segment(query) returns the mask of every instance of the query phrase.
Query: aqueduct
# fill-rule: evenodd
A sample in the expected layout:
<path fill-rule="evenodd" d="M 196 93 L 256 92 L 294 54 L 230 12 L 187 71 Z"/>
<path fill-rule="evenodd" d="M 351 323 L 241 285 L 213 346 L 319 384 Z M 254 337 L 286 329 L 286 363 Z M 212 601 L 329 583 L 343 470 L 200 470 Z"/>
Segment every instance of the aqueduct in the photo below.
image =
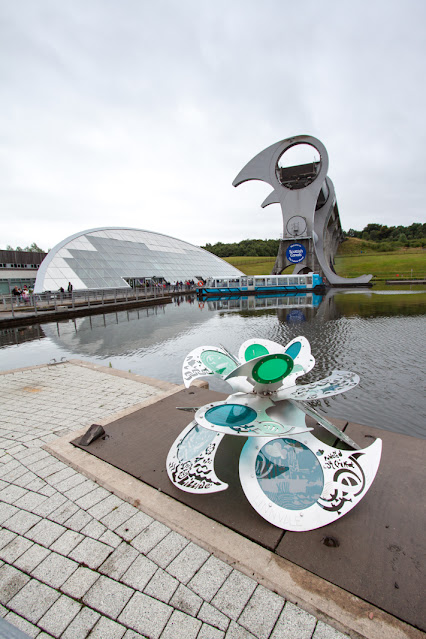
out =
<path fill-rule="evenodd" d="M 287 266 L 295 265 L 294 273 L 302 273 L 312 271 L 319 272 L 327 281 L 329 285 L 342 287 L 368 284 L 373 275 L 364 275 L 354 278 L 345 278 L 336 274 L 334 268 L 334 259 L 338 246 L 343 240 L 343 236 L 333 183 L 327 175 L 329 163 L 326 148 L 318 139 L 307 135 L 301 135 L 283 140 L 267 148 L 257 155 L 242 169 L 233 182 L 234 187 L 250 180 L 261 180 L 271 185 L 274 189 L 262 204 L 262 208 L 274 203 L 281 204 L 283 220 L 283 233 L 272 274 L 280 274 Z M 290 165 L 284 161 L 290 150 L 296 150 L 308 146 L 314 155 L 313 161 L 309 163 Z"/>

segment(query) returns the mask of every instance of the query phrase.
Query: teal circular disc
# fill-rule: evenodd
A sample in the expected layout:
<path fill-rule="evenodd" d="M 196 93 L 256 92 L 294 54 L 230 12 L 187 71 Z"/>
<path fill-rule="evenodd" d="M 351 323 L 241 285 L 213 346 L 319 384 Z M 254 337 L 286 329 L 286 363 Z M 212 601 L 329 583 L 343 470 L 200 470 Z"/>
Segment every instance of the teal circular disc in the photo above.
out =
<path fill-rule="evenodd" d="M 233 428 L 244 426 L 255 420 L 257 416 L 257 412 L 249 407 L 237 404 L 224 404 L 208 409 L 205 414 L 205 419 L 213 425 L 222 426 Z"/>

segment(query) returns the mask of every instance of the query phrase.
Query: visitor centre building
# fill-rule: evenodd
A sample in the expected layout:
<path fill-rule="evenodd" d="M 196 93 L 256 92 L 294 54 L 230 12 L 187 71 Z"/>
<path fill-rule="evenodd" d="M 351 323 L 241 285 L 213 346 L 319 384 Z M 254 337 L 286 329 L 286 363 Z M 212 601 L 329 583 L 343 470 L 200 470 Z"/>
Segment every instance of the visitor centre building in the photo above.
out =
<path fill-rule="evenodd" d="M 108 289 L 127 288 L 142 285 L 147 281 L 166 281 L 172 284 L 182 281 L 192 280 L 196 282 L 207 277 L 220 277 L 227 278 L 242 275 L 240 271 L 223 260 L 203 249 L 178 239 L 159 233 L 139 229 L 114 227 L 87 230 L 70 236 L 51 249 L 39 267 L 34 288 L 35 293 L 58 290 L 62 287 L 66 290 L 70 281 L 74 290 Z"/>

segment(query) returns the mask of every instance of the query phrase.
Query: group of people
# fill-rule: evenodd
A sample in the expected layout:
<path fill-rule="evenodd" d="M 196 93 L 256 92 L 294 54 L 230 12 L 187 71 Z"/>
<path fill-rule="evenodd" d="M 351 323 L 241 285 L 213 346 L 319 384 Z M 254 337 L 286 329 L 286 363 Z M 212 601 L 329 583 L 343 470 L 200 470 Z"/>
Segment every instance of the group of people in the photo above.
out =
<path fill-rule="evenodd" d="M 12 291 L 12 295 L 17 299 L 24 301 L 25 303 L 29 302 L 30 298 L 30 294 L 33 292 L 28 289 L 27 285 L 24 285 L 22 289 L 17 286 L 14 287 Z"/>

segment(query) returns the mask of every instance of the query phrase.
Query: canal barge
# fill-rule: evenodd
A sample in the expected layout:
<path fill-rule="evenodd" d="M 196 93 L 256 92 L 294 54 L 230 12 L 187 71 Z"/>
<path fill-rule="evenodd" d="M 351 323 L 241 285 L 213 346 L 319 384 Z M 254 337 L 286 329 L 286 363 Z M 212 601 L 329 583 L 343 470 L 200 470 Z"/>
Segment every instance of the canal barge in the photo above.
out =
<path fill-rule="evenodd" d="M 312 291 L 320 295 L 326 290 L 321 276 L 312 272 L 307 274 L 287 275 L 273 275 L 243 276 L 232 278 L 208 278 L 205 282 L 199 281 L 197 287 L 197 295 L 201 297 L 208 297 L 220 295 L 246 295 L 250 294 L 257 295 L 264 293 L 276 293 L 274 294 L 290 293 L 298 291 Z"/>

